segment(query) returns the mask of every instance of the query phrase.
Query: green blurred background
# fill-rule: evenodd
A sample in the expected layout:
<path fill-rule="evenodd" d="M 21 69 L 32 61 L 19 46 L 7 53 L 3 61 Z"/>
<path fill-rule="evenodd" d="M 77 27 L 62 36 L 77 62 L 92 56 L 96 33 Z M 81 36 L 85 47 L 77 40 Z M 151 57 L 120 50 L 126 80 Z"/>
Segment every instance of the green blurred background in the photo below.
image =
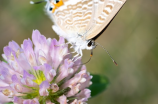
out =
<path fill-rule="evenodd" d="M 98 42 L 105 47 L 117 62 L 119 66 L 115 66 L 105 51 L 99 46 L 94 50 L 94 55 L 91 61 L 86 65 L 88 70 L 89 71 L 94 74 L 100 74 L 109 77 L 110 83 L 107 89 L 99 95 L 89 100 L 88 104 L 158 104 L 158 0 L 128 0 L 124 6 L 121 10 L 108 28 L 103 34 L 97 41 Z M 58 37 L 51 28 L 52 24 L 53 24 L 44 11 L 44 7 L 45 3 L 37 5 L 30 5 L 28 0 L 1 0 L 0 3 L 0 54 L 4 53 L 3 52 L 3 47 L 7 45 L 9 41 L 13 40 L 17 42 L 18 44 L 22 44 L 23 40 L 27 38 L 31 38 L 32 30 L 37 29 L 48 38 L 49 37 L 58 39 Z M 90 51 L 84 50 L 83 62 L 87 61 L 89 57 Z"/>

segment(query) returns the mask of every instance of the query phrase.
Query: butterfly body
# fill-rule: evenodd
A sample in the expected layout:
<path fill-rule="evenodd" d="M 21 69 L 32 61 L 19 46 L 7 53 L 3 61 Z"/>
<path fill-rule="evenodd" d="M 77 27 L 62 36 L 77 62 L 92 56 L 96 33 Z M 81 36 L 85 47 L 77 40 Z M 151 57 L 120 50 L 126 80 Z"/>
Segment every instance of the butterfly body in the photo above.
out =
<path fill-rule="evenodd" d="M 96 46 L 94 41 L 96 36 L 104 30 L 105 30 L 105 28 L 110 22 L 120 9 L 122 7 L 126 0 L 48 0 L 47 2 L 46 9 L 47 13 L 53 21 L 54 22 L 53 29 L 58 35 L 63 37 L 68 40 L 69 43 L 71 44 L 75 51 L 76 52 L 82 56 L 82 50 L 85 49 L 90 50 L 95 48 L 95 46 Z M 59 3 L 60 1 L 60 4 L 58 6 L 57 4 Z M 58 1 L 58 3 L 56 2 L 53 1 Z"/>

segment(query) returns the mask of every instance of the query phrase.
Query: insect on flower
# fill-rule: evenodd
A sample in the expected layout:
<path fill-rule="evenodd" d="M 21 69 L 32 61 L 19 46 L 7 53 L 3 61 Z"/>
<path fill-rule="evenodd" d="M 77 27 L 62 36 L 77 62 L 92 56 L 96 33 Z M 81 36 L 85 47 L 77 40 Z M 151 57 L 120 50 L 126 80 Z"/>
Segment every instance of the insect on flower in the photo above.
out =
<path fill-rule="evenodd" d="M 127 0 L 46 0 L 43 2 L 47 2 L 46 6 L 45 7 L 47 13 L 54 23 L 52 27 L 55 32 L 60 36 L 64 37 L 72 46 L 72 47 L 77 54 L 73 58 L 78 57 L 78 58 L 82 57 L 82 49 L 93 50 L 97 45 L 101 45 L 97 43 L 95 43 L 95 41 L 107 28 L 118 12 L 126 1 Z M 108 54 L 110 56 L 114 63 L 116 63 L 110 55 L 105 48 L 103 48 Z M 35 2 L 38 3 L 40 2 Z"/>

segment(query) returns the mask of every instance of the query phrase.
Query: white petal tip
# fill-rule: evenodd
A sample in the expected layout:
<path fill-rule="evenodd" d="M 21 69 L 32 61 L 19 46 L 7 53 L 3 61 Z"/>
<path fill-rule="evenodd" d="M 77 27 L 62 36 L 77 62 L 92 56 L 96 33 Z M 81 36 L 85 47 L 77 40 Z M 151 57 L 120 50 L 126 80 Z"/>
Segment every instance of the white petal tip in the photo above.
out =
<path fill-rule="evenodd" d="M 91 82 L 90 80 L 89 85 L 92 85 L 92 81 Z"/>
<path fill-rule="evenodd" d="M 86 80 L 86 78 L 83 78 L 79 81 L 82 83 L 84 83 Z"/>

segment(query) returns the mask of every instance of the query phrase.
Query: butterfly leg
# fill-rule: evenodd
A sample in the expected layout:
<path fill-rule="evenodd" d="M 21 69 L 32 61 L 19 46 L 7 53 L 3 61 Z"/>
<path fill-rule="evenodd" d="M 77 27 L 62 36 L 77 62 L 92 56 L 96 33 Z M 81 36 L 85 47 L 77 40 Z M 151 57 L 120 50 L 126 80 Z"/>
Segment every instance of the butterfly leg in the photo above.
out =
<path fill-rule="evenodd" d="M 79 53 L 75 55 L 72 60 L 76 61 L 75 60 L 77 59 L 74 59 L 80 55 Z"/>
<path fill-rule="evenodd" d="M 65 56 L 73 53 L 76 53 L 76 51 L 72 51 L 74 52 L 70 52 L 66 54 L 65 55 Z"/>
<path fill-rule="evenodd" d="M 71 44 L 71 42 L 66 42 L 68 43 L 64 43 L 68 45 L 69 44 Z"/>
<path fill-rule="evenodd" d="M 73 60 L 75 57 L 76 59 L 74 61 L 74 62 L 81 58 L 83 56 L 82 49 L 79 48 L 79 51 L 76 57 L 74 56 Z M 79 57 L 79 55 L 80 55 L 80 56 Z"/>
<path fill-rule="evenodd" d="M 73 46 L 69 47 L 72 48 L 73 48 Z"/>
<path fill-rule="evenodd" d="M 57 47 L 61 47 L 66 45 L 68 45 L 64 43 L 59 45 L 54 45 Z"/>
<path fill-rule="evenodd" d="M 70 44 L 70 42 L 66 42 L 68 43 L 63 43 L 58 45 L 54 45 L 58 47 L 64 46 Z"/>
<path fill-rule="evenodd" d="M 78 56 L 76 60 L 80 59 L 83 55 L 81 48 L 80 50 L 80 54 L 79 58 Z"/>
<path fill-rule="evenodd" d="M 74 61 L 76 61 L 77 57 L 80 55 L 80 51 L 79 53 L 80 49 L 81 48 L 77 49 L 77 52 L 75 49 L 74 53 L 78 53 L 71 59 Z"/>
<path fill-rule="evenodd" d="M 72 51 L 74 52 L 70 52 L 72 53 L 76 53 L 76 51 Z"/>

